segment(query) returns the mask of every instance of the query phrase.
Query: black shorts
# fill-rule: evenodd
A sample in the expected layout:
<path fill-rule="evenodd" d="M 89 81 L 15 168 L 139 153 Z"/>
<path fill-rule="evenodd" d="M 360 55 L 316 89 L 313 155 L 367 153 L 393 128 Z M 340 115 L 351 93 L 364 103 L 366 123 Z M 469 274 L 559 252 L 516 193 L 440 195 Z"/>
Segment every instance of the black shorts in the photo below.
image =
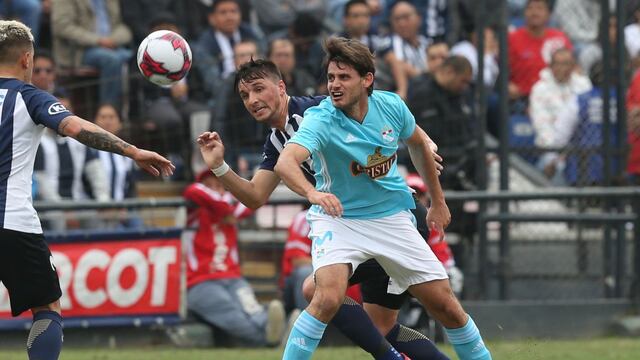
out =
<path fill-rule="evenodd" d="M 370 259 L 365 262 L 360 264 L 349 281 L 349 285 L 361 284 L 361 290 L 363 302 L 379 305 L 387 308 L 396 310 L 400 309 L 409 296 L 408 290 L 398 295 L 388 293 L 387 290 L 389 281 L 389 277 L 379 263 L 374 259 Z M 427 209 L 414 198 L 416 209 L 412 210 L 417 222 L 417 228 L 421 235 L 426 239 L 429 232 L 426 222 Z"/>
<path fill-rule="evenodd" d="M 51 253 L 44 240 L 43 234 L 26 233 L 4 229 L 0 229 L 0 280 L 8 290 L 11 306 L 12 315 L 17 316 L 29 309 L 50 304 L 59 299 L 62 293 Z"/>
<path fill-rule="evenodd" d="M 360 284 L 363 302 L 382 306 L 391 309 L 399 310 L 410 294 L 406 291 L 399 295 L 391 294 L 387 292 L 389 277 L 379 263 L 374 259 L 370 259 L 359 265 L 349 281 L 349 285 Z"/>

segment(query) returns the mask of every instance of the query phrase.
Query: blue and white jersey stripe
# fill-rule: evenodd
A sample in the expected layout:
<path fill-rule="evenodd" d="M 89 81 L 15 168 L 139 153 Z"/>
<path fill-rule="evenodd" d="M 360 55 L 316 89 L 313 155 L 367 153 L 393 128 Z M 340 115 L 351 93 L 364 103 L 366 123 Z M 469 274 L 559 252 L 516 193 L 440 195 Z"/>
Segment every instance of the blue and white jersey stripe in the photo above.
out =
<path fill-rule="evenodd" d="M 273 171 L 280 155 L 286 144 L 298 130 L 303 120 L 303 114 L 309 108 L 318 105 L 326 96 L 306 97 L 299 97 L 291 96 L 289 99 L 287 121 L 285 125 L 284 131 L 277 129 L 272 129 L 271 134 L 269 134 L 265 143 L 263 151 L 263 160 L 258 168 Z M 315 185 L 313 165 L 312 159 L 310 158 L 300 165 L 307 179 Z"/>
<path fill-rule="evenodd" d="M 45 127 L 49 127 L 57 131 L 61 121 L 72 114 L 58 102 L 56 98 L 44 91 L 38 89 L 31 85 L 15 79 L 0 78 L 0 221 L 0 228 L 29 233 L 42 233 L 40 222 L 32 204 L 31 187 L 34 162 L 40 139 Z"/>

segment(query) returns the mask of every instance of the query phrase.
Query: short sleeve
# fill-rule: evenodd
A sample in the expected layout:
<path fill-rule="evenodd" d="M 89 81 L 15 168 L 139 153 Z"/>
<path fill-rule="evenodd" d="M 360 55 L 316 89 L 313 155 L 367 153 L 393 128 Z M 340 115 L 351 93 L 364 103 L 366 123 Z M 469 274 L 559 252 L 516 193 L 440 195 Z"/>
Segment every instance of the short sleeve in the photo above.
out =
<path fill-rule="evenodd" d="M 264 145 L 263 149 L 262 160 L 259 166 L 259 169 L 269 170 L 270 171 L 274 171 L 275 166 L 278 160 L 280 154 L 270 140 L 270 135 L 267 139 Z"/>
<path fill-rule="evenodd" d="M 304 147 L 311 153 L 319 151 L 328 143 L 328 125 L 332 117 L 326 110 L 319 107 L 313 107 L 306 110 L 304 114 L 304 120 L 296 133 L 289 141 L 289 143 L 294 143 Z"/>
<path fill-rule="evenodd" d="M 28 113 L 36 124 L 40 124 L 57 131 L 59 126 L 63 119 L 73 114 L 62 105 L 59 100 L 50 94 L 31 85 L 25 85 L 22 89 L 21 94 L 26 105 Z"/>
<path fill-rule="evenodd" d="M 399 117 L 401 120 L 401 128 L 399 132 L 400 136 L 403 140 L 408 138 L 412 135 L 415 130 L 416 124 L 415 118 L 407 106 L 404 101 L 402 101 L 398 96 L 398 107 Z"/>

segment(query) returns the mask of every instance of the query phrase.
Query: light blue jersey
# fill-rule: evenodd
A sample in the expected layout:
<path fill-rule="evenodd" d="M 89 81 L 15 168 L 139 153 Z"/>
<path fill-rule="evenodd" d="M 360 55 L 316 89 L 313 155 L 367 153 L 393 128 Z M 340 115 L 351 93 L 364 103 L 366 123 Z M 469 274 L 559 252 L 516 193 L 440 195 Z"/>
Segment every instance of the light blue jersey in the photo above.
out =
<path fill-rule="evenodd" d="M 415 208 L 414 201 L 403 178 L 397 168 L 397 157 L 398 141 L 410 137 L 416 128 L 415 119 L 399 96 L 385 91 L 374 91 L 368 99 L 368 111 L 362 124 L 348 117 L 340 110 L 334 107 L 330 98 L 324 99 L 318 106 L 310 108 L 304 113 L 304 120 L 299 129 L 289 142 L 298 144 L 309 150 L 312 155 L 317 190 L 332 193 L 338 197 L 344 208 L 343 217 L 366 219 L 388 216 L 403 210 Z M 323 212 L 320 207 L 314 205 L 310 211 L 315 212 Z"/>

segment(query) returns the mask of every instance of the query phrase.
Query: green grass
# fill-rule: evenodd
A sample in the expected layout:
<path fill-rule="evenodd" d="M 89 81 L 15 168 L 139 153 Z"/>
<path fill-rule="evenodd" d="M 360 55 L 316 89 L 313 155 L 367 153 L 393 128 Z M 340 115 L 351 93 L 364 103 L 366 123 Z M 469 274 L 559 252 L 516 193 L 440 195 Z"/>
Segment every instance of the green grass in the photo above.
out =
<path fill-rule="evenodd" d="M 626 338 L 608 338 L 604 339 L 581 340 L 571 341 L 529 340 L 513 342 L 490 342 L 489 346 L 495 360 L 509 359 L 519 360 L 640 360 L 640 339 Z M 60 360 L 188 360 L 277 360 L 281 358 L 281 351 L 276 349 L 241 350 L 237 349 L 213 349 L 199 350 L 164 348 L 149 348 L 116 350 L 94 349 L 74 349 L 70 348 L 63 351 Z M 324 347 L 316 352 L 313 360 L 332 360 L 337 359 L 360 360 L 368 360 L 372 357 L 357 348 L 351 347 L 328 348 Z M 0 358 L 4 360 L 11 360 L 26 359 L 26 352 L 13 350 L 9 351 L 0 350 Z M 454 359 L 452 350 L 448 345 L 439 347 Z"/>

